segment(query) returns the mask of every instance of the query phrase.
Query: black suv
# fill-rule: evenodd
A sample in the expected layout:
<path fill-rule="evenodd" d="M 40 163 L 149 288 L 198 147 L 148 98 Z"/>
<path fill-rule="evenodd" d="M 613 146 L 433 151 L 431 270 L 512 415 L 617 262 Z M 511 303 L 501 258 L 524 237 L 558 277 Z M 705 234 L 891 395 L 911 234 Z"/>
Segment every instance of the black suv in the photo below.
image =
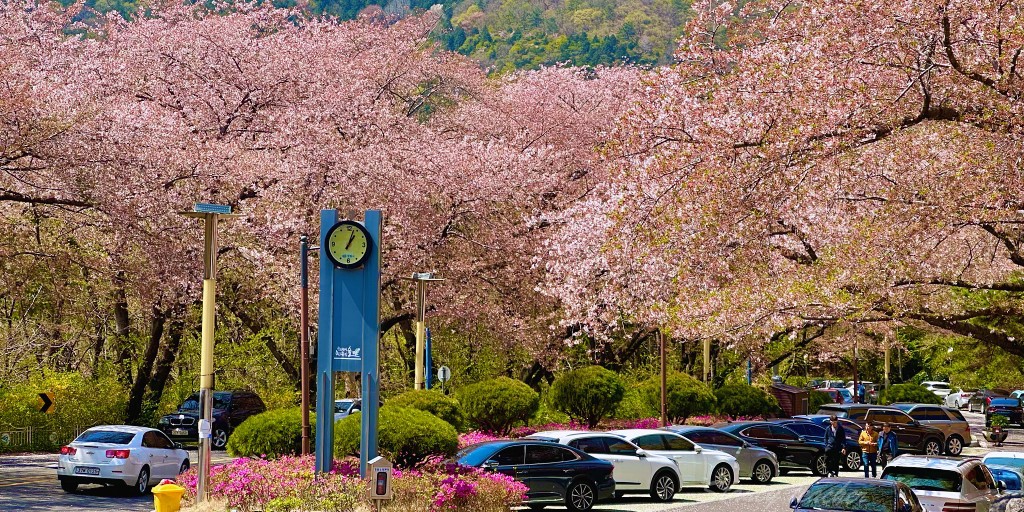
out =
<path fill-rule="evenodd" d="M 712 427 L 733 435 L 751 444 L 765 448 L 775 453 L 780 466 L 780 474 L 785 474 L 794 469 L 810 469 L 816 476 L 825 476 L 827 472 L 824 443 L 801 436 L 785 426 L 763 421 L 742 421 L 716 424 Z"/>
<path fill-rule="evenodd" d="M 900 452 L 922 453 L 928 455 L 942 455 L 945 445 L 945 435 L 940 429 L 922 424 L 898 408 L 885 406 L 876 406 L 861 404 L 829 404 L 819 407 L 818 414 L 835 414 L 839 417 L 850 419 L 862 427 L 867 423 L 872 423 L 876 431 L 881 432 L 882 423 L 889 423 L 897 438 Z"/>
<path fill-rule="evenodd" d="M 248 417 L 266 411 L 266 406 L 257 394 L 246 391 L 234 391 L 228 392 L 214 391 L 213 396 L 213 422 L 211 434 L 212 447 L 219 450 L 224 448 L 232 431 Z M 194 444 L 198 442 L 198 425 L 200 408 L 199 394 L 195 393 L 183 402 L 176 413 L 165 415 L 159 420 L 158 428 L 174 441 L 184 444 Z"/>

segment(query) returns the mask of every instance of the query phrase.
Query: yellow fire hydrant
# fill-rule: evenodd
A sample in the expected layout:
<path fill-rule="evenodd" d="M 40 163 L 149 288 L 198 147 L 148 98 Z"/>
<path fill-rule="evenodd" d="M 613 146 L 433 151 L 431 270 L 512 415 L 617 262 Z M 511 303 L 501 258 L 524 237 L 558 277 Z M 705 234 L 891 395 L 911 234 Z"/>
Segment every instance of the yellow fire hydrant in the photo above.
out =
<path fill-rule="evenodd" d="M 152 488 L 152 493 L 154 497 L 155 512 L 179 512 L 181 505 L 181 501 L 186 488 L 172 482 L 162 483 Z"/>

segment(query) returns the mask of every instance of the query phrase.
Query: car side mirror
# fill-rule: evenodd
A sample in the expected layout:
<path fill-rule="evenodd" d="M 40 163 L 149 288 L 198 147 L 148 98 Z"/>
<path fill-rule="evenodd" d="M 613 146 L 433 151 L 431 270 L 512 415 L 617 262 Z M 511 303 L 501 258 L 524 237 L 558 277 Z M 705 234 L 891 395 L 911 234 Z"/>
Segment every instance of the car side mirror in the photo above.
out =
<path fill-rule="evenodd" d="M 750 448 L 752 445 L 748 442 L 744 441 L 741 447 L 742 448 Z"/>
<path fill-rule="evenodd" d="M 499 464 L 496 460 L 486 460 L 482 465 L 482 467 L 486 469 L 493 469 L 497 468 Z"/>
<path fill-rule="evenodd" d="M 795 497 L 794 496 L 791 500 L 789 507 L 792 509 L 796 509 L 798 506 L 798 499 Z"/>
<path fill-rule="evenodd" d="M 175 442 L 174 444 L 174 448 L 179 449 L 183 449 L 183 447 L 182 443 L 178 442 Z"/>
<path fill-rule="evenodd" d="M 702 453 L 703 449 L 701 446 L 698 445 L 694 447 L 695 452 L 699 454 L 700 453 Z"/>
<path fill-rule="evenodd" d="M 643 449 L 642 448 L 638 448 L 635 453 L 639 457 L 645 457 L 647 456 L 647 452 Z"/>

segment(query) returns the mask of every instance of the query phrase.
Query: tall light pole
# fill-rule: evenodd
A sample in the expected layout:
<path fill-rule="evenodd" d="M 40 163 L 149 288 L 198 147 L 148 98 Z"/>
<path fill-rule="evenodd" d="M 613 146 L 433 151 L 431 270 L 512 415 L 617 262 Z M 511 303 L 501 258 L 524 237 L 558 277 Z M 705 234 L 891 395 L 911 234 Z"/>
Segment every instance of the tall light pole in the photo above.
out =
<path fill-rule="evenodd" d="M 416 325 L 416 339 L 415 362 L 414 389 L 424 389 L 425 377 L 425 346 L 426 342 L 425 323 L 426 302 L 425 297 L 427 283 L 435 281 L 443 281 L 444 279 L 436 277 L 431 273 L 426 272 L 422 273 L 413 273 L 409 279 L 416 283 L 417 304 Z"/>
<path fill-rule="evenodd" d="M 210 468 L 213 394 L 214 388 L 214 350 L 217 258 L 218 247 L 217 236 L 217 221 L 241 217 L 231 213 L 231 207 L 226 205 L 196 203 L 192 212 L 180 212 L 185 217 L 204 219 L 203 294 L 201 347 L 200 390 L 199 397 L 200 403 L 197 502 L 202 503 L 209 499 L 208 481 Z"/>
<path fill-rule="evenodd" d="M 663 332 L 659 329 L 657 335 L 658 335 L 660 356 L 660 377 L 661 391 L 660 402 L 661 426 L 664 427 L 668 426 L 667 413 L 667 362 L 665 341 Z"/>
<path fill-rule="evenodd" d="M 300 240 L 300 350 L 301 408 L 301 455 L 308 455 L 310 451 L 311 428 L 309 409 L 310 396 L 309 375 L 309 364 L 310 352 L 308 314 L 308 256 L 310 248 L 307 235 L 301 235 Z M 318 250 L 320 246 L 313 246 L 312 250 Z"/>

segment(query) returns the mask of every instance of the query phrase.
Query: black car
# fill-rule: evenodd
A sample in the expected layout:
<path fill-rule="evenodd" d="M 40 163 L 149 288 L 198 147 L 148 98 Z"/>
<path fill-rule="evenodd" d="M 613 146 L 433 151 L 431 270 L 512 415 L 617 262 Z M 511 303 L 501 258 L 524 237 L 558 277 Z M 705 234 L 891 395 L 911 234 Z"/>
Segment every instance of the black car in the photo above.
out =
<path fill-rule="evenodd" d="M 784 474 L 793 469 L 810 469 L 816 476 L 823 476 L 827 474 L 824 443 L 800 436 L 785 426 L 763 421 L 748 421 L 717 424 L 714 427 L 738 437 L 744 441 L 766 448 L 776 454 L 780 467 L 780 473 Z"/>
<path fill-rule="evenodd" d="M 1008 391 L 1001 389 L 991 389 L 981 388 L 974 393 L 969 400 L 967 405 L 968 411 L 975 412 L 976 409 L 983 414 L 987 413 L 988 406 L 994 398 L 1004 398 L 1010 395 Z"/>
<path fill-rule="evenodd" d="M 872 479 L 828 478 L 819 480 L 810 486 L 800 498 L 793 498 L 790 507 L 798 512 L 813 511 L 862 512 L 923 512 L 924 509 L 911 489 L 905 484 L 896 481 Z"/>
<path fill-rule="evenodd" d="M 234 391 L 228 392 L 214 391 L 213 396 L 213 422 L 211 432 L 212 447 L 219 450 L 224 448 L 232 431 L 247 418 L 265 411 L 266 407 L 260 397 L 254 393 L 245 391 Z M 200 407 L 199 394 L 195 393 L 183 402 L 177 412 L 163 416 L 158 423 L 158 428 L 174 441 L 184 444 L 194 444 L 198 442 L 198 427 Z"/>
<path fill-rule="evenodd" d="M 829 426 L 823 426 L 806 419 L 779 419 L 772 422 L 787 427 L 795 433 L 808 439 L 824 443 L 825 431 Z M 846 455 L 843 460 L 844 467 L 851 471 L 859 471 L 862 465 L 861 450 L 858 440 L 861 430 L 859 426 L 854 430 L 848 424 L 842 423 L 846 436 L 845 441 Z"/>
<path fill-rule="evenodd" d="M 922 424 L 898 408 L 887 406 L 875 406 L 859 404 L 831 404 L 821 406 L 818 414 L 835 414 L 841 418 L 846 418 L 862 427 L 867 423 L 871 423 L 877 432 L 881 432 L 883 423 L 889 423 L 897 437 L 900 452 L 922 453 L 928 455 L 941 455 L 945 448 L 945 435 L 940 429 Z"/>
<path fill-rule="evenodd" d="M 1019 398 L 992 398 L 986 409 L 985 418 L 985 426 L 991 426 L 991 420 L 993 415 L 999 415 L 1007 417 L 1009 423 L 1024 427 L 1024 408 Z"/>
<path fill-rule="evenodd" d="M 526 503 L 530 509 L 539 510 L 548 505 L 565 505 L 569 511 L 590 510 L 597 501 L 611 499 L 615 492 L 612 462 L 597 459 L 582 451 L 564 445 L 543 441 L 517 440 L 503 440 L 478 443 L 462 449 L 456 455 L 456 464 L 496 471 L 513 477 L 527 486 Z"/>

